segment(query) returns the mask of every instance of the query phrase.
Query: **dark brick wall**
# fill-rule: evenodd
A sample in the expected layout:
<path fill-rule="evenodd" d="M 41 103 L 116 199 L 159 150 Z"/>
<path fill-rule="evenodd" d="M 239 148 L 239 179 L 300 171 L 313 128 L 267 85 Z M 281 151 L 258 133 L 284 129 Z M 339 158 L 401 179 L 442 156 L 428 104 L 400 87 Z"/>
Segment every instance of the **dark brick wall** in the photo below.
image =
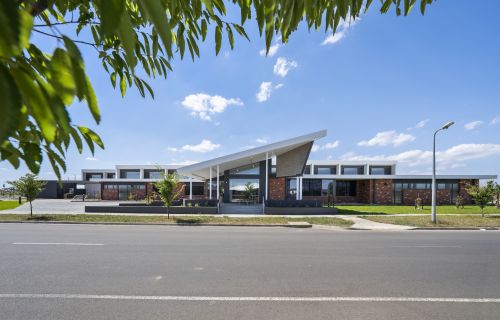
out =
<path fill-rule="evenodd" d="M 388 179 L 382 179 L 378 180 L 374 180 L 373 185 L 374 190 L 373 193 L 373 203 L 378 204 L 392 204 L 393 202 L 393 187 L 392 180 Z"/>
<path fill-rule="evenodd" d="M 285 178 L 274 178 L 270 177 L 268 181 L 269 195 L 269 199 L 272 200 L 285 200 L 286 182 Z"/>
<path fill-rule="evenodd" d="M 101 199 L 104 200 L 118 200 L 118 190 L 116 189 L 103 189 L 101 193 Z"/>
<path fill-rule="evenodd" d="M 368 180 L 361 180 L 357 182 L 357 194 L 358 202 L 363 203 L 370 203 L 370 181 Z"/>
<path fill-rule="evenodd" d="M 403 204 L 408 205 L 414 205 L 416 200 L 419 195 L 422 200 L 424 205 L 431 205 L 432 201 L 432 190 L 428 190 L 406 189 L 407 190 L 402 190 Z M 447 205 L 451 204 L 451 190 L 437 190 L 436 195 L 437 205 Z"/>
<path fill-rule="evenodd" d="M 460 180 L 459 183 L 459 194 L 463 197 L 464 201 L 464 204 L 469 204 L 473 202 L 473 200 L 471 196 L 467 193 L 467 187 L 471 185 L 477 185 L 479 184 L 479 180 L 475 179 L 470 179 L 472 180 Z"/>

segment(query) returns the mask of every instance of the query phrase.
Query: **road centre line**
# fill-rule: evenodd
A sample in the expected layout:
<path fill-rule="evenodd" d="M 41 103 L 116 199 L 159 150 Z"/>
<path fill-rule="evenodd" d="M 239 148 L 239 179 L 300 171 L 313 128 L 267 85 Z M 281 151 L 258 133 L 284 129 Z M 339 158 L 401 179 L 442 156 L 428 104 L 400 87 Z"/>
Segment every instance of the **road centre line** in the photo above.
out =
<path fill-rule="evenodd" d="M 48 242 L 14 242 L 13 245 L 55 245 L 74 246 L 102 246 L 105 244 L 97 243 L 66 243 Z"/>
<path fill-rule="evenodd" d="M 500 298 L 451 298 L 421 297 L 275 297 L 271 296 L 253 297 L 209 296 L 150 296 L 128 295 L 107 295 L 85 294 L 13 294 L 5 293 L 7 294 L 0 294 L 0 299 L 46 299 L 101 300 L 144 300 L 167 301 L 209 301 L 232 302 L 399 302 L 422 303 L 500 303 Z"/>

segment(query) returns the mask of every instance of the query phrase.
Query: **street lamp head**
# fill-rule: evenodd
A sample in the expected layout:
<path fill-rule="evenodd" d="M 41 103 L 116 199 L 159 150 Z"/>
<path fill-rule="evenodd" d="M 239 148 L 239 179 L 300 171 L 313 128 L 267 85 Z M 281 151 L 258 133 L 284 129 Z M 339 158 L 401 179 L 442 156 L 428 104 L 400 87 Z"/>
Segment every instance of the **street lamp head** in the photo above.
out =
<path fill-rule="evenodd" d="M 447 129 L 456 123 L 453 121 L 451 121 L 447 123 L 440 129 L 445 130 Z"/>

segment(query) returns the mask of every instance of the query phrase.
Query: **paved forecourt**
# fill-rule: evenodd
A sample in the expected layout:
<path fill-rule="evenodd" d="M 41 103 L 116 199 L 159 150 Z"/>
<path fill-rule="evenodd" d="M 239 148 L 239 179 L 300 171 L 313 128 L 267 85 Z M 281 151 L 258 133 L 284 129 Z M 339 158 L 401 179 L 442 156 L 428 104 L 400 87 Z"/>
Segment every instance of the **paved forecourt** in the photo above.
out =
<path fill-rule="evenodd" d="M 334 315 L 344 318 L 407 319 L 496 319 L 500 309 L 500 279 L 497 275 L 500 262 L 500 232 L 492 231 L 334 232 L 315 229 L 300 229 L 204 227 L 55 225 L 10 224 L 0 226 L 0 319 L 84 319 L 95 318 L 118 319 L 163 319 L 167 318 L 186 319 L 256 318 L 299 319 L 309 318 L 330 319 Z"/>

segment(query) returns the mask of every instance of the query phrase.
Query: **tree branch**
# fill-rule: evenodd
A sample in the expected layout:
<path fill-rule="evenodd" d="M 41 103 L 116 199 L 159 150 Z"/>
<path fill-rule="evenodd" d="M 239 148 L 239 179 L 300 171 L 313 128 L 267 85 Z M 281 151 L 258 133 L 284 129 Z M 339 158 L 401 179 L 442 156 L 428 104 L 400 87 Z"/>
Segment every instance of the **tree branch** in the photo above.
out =
<path fill-rule="evenodd" d="M 44 35 L 52 37 L 57 39 L 61 40 L 65 39 L 61 36 L 59 36 L 45 32 L 35 29 L 33 29 L 33 31 Z M 94 43 L 79 40 L 75 40 L 71 39 L 72 42 L 88 45 L 94 47 L 96 50 L 98 46 L 98 45 Z"/>

